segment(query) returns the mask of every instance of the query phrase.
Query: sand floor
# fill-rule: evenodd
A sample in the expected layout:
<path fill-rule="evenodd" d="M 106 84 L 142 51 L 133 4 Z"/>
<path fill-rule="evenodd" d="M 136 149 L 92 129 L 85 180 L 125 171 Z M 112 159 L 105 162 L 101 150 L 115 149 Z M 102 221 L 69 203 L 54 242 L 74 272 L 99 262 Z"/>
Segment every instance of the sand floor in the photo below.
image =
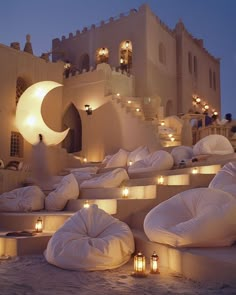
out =
<path fill-rule="evenodd" d="M 228 285 L 218 282 L 214 285 L 202 284 L 187 279 L 161 268 L 161 275 L 149 275 L 145 278 L 135 278 L 130 275 L 132 271 L 132 259 L 130 262 L 118 269 L 105 271 L 87 272 L 63 270 L 47 263 L 42 255 L 16 257 L 8 260 L 0 261 L 0 295 L 30 295 L 34 294 L 43 295 L 53 294 L 57 295 L 90 294 L 101 294 L 105 295 L 116 294 L 133 294 L 137 295 L 154 294 L 187 294 L 191 295 L 202 294 L 200 295 L 236 294 L 236 285 Z"/>

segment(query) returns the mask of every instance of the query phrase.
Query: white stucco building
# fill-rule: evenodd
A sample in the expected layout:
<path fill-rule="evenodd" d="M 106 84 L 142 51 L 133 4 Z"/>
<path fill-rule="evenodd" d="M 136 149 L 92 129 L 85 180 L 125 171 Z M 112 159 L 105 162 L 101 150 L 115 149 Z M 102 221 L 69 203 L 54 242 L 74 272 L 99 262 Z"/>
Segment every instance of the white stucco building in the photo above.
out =
<path fill-rule="evenodd" d="M 20 96 L 27 87 L 39 81 L 50 80 L 64 85 L 48 93 L 42 108 L 43 117 L 48 126 L 56 131 L 60 131 L 69 127 L 70 131 L 62 145 L 70 153 L 78 152 L 92 161 L 99 161 L 103 159 L 104 155 L 114 153 L 120 148 L 131 150 L 140 145 L 147 145 L 150 150 L 161 148 L 161 144 L 158 136 L 157 127 L 159 120 L 169 116 L 185 113 L 191 108 L 202 113 L 206 104 L 210 113 L 216 109 L 220 114 L 221 107 L 220 86 L 220 61 L 209 53 L 204 47 L 203 40 L 196 39 L 188 31 L 180 20 L 173 30 L 167 27 L 150 9 L 147 5 L 143 5 L 138 10 L 134 9 L 127 14 L 101 22 L 99 26 L 92 25 L 88 28 L 72 33 L 67 37 L 56 38 L 52 42 L 52 61 L 34 56 L 30 50 L 21 51 L 14 42 L 11 47 L 0 45 L 0 62 L 1 66 L 0 77 L 1 92 L 0 97 L 0 123 L 2 127 L 0 157 L 4 162 L 26 158 L 30 156 L 31 147 L 20 135 L 15 124 L 15 114 L 17 102 Z M 87 115 L 84 105 L 89 105 L 92 110 L 92 115 Z M 195 101 L 198 96 L 200 102 Z"/>

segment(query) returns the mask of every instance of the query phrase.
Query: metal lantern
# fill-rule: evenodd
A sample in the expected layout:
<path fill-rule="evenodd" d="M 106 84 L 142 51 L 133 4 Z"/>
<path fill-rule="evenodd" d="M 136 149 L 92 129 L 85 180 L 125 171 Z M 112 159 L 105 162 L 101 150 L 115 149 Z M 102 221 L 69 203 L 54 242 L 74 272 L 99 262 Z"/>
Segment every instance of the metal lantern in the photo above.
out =
<path fill-rule="evenodd" d="M 136 276 L 145 277 L 146 275 L 146 265 L 145 256 L 140 252 L 138 252 L 137 255 L 134 256 L 134 270 L 133 275 Z"/>
<path fill-rule="evenodd" d="M 43 221 L 41 217 L 39 217 L 36 222 L 35 226 L 35 230 L 37 233 L 41 233 L 43 230 Z"/>
<path fill-rule="evenodd" d="M 158 262 L 159 258 L 155 251 L 154 251 L 152 256 L 150 258 L 150 273 L 153 274 L 158 274 L 160 273 L 158 267 Z"/>

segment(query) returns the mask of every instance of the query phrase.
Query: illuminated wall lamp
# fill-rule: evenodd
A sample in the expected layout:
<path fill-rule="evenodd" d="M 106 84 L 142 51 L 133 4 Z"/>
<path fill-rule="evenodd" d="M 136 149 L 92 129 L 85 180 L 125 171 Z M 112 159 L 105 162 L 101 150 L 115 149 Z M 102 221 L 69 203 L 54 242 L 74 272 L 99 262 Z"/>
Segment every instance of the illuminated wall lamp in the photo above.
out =
<path fill-rule="evenodd" d="M 89 106 L 91 105 L 86 104 L 85 106 L 85 110 L 87 114 L 88 115 L 92 115 L 92 107 Z"/>
<path fill-rule="evenodd" d="M 195 166 L 192 170 L 192 174 L 198 174 L 198 168 L 196 167 Z"/>
<path fill-rule="evenodd" d="M 157 182 L 158 184 L 163 185 L 164 183 L 164 178 L 165 177 L 162 176 L 158 177 Z"/>

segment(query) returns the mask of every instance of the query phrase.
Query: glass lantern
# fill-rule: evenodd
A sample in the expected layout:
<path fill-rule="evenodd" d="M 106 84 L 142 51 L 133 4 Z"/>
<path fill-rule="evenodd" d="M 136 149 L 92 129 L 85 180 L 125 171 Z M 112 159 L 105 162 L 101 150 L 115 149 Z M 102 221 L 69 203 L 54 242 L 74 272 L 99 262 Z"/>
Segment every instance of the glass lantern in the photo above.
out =
<path fill-rule="evenodd" d="M 134 256 L 134 272 L 131 274 L 134 276 L 141 277 L 145 277 L 146 275 L 146 260 L 144 255 L 140 252 L 138 252 L 137 255 Z"/>
<path fill-rule="evenodd" d="M 158 274 L 160 273 L 158 267 L 158 262 L 159 258 L 155 251 L 154 251 L 151 257 L 150 258 L 150 273 L 153 274 Z"/>
<path fill-rule="evenodd" d="M 39 217 L 36 222 L 35 226 L 35 230 L 37 233 L 41 233 L 43 230 L 43 222 L 41 217 Z"/>

